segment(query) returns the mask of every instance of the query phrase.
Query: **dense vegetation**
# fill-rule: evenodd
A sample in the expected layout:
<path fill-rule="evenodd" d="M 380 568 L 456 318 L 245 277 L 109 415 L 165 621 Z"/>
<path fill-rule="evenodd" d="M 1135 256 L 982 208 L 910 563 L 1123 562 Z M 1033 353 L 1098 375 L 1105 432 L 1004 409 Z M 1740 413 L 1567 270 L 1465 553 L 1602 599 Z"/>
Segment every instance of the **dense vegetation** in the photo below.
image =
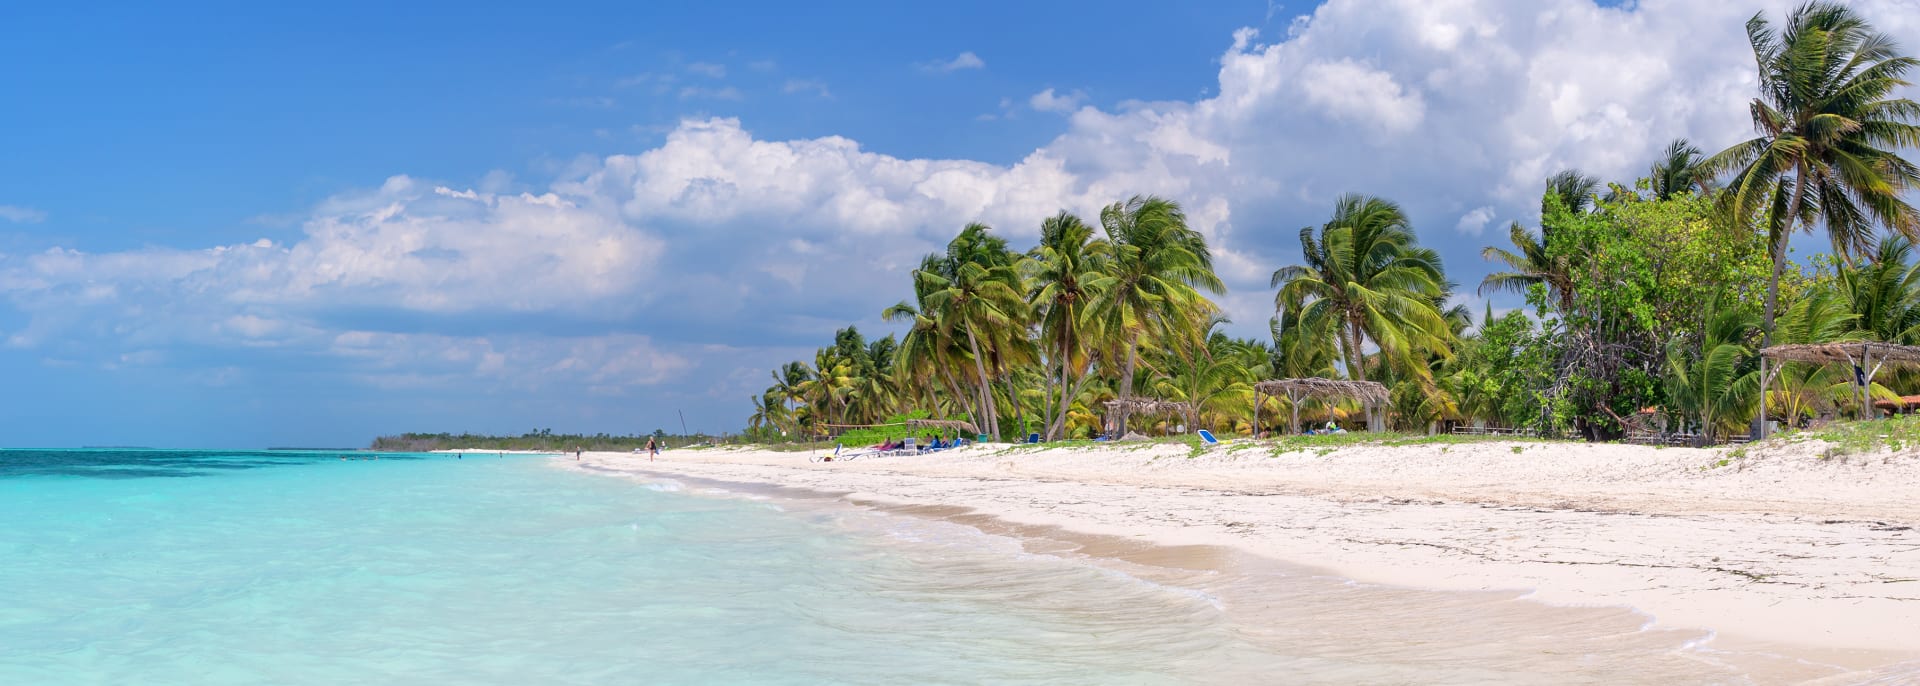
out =
<path fill-rule="evenodd" d="M 908 325 L 903 336 L 869 340 L 849 325 L 808 362 L 794 360 L 773 372 L 773 385 L 756 398 L 748 433 L 763 438 L 825 436 L 906 413 L 970 419 L 989 435 L 1083 438 L 1110 431 L 1171 432 L 1184 425 L 1235 434 L 1282 430 L 1286 399 L 1264 397 L 1257 427 L 1252 384 L 1261 379 L 1317 377 L 1378 381 L 1391 389 L 1385 420 L 1396 431 L 1426 431 L 1468 421 L 1599 440 L 1618 438 L 1651 407 L 1709 440 L 1733 436 L 1765 417 L 1791 425 L 1866 414 L 1849 368 L 1788 363 L 1763 392 L 1769 372 L 1757 351 L 1771 344 L 1870 340 L 1920 345 L 1920 280 L 1910 240 L 1920 232 L 1920 214 L 1903 197 L 1920 183 L 1920 172 L 1897 152 L 1920 143 L 1920 104 L 1891 95 L 1916 63 L 1847 6 L 1811 2 L 1794 10 L 1779 28 L 1758 15 L 1747 26 L 1761 86 L 1751 105 L 1756 136 L 1710 157 L 1684 140 L 1671 144 L 1642 177 L 1607 184 L 1571 169 L 1545 180 L 1539 227 L 1510 226 L 1506 244 L 1482 252 L 1497 268 L 1477 289 L 1520 296 L 1527 306 L 1499 315 L 1451 306 L 1460 290 L 1396 202 L 1357 193 L 1337 199 L 1326 222 L 1299 230 L 1302 261 L 1273 272 L 1275 309 L 1268 339 L 1237 339 L 1224 334 L 1215 297 L 1224 293 L 1207 245 L 1173 199 L 1136 197 L 1107 206 L 1093 225 L 1065 211 L 1041 223 L 1039 244 L 1017 253 L 987 225 L 970 224 L 913 272 L 910 298 L 885 310 L 884 319 Z M 1105 401 L 1139 396 L 1187 402 L 1187 416 L 1107 416 Z M 1795 261 L 1786 246 L 1796 231 L 1825 232 L 1833 252 Z M 1869 389 L 1879 399 L 1920 391 L 1920 376 L 1896 371 Z M 1302 402 L 1301 414 L 1317 422 L 1358 417 L 1357 405 Z"/>

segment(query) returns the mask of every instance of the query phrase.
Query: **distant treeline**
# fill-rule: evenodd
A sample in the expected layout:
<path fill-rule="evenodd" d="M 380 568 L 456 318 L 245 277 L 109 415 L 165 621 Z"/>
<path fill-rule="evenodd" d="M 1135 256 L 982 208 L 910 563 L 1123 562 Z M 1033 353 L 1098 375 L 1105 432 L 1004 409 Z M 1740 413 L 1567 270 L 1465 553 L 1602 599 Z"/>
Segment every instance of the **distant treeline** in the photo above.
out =
<path fill-rule="evenodd" d="M 405 433 L 395 436 L 383 436 L 375 439 L 370 446 L 372 450 L 399 452 L 424 452 L 436 450 L 530 450 L 568 452 L 578 449 L 592 451 L 628 451 L 645 446 L 650 437 L 669 448 L 715 443 L 714 437 L 704 434 L 683 435 L 666 433 L 659 430 L 649 434 L 613 435 L 602 433 L 593 435 L 555 434 L 549 429 L 541 429 L 517 436 L 500 436 L 465 433 Z"/>

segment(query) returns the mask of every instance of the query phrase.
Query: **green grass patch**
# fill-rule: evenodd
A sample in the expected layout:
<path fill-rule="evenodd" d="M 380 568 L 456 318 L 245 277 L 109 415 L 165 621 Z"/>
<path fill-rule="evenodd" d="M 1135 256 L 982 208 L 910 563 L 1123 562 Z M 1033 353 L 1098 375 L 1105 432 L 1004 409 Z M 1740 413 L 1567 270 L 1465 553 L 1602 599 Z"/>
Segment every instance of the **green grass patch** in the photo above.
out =
<path fill-rule="evenodd" d="M 1920 445 L 1920 415 L 1909 415 L 1879 420 L 1839 422 L 1813 430 L 1785 432 L 1774 439 L 1789 442 L 1800 442 L 1808 440 L 1820 440 L 1829 444 L 1825 457 L 1872 453 L 1886 450 L 1899 451 Z M 1737 456 L 1745 456 L 1744 450 Z"/>

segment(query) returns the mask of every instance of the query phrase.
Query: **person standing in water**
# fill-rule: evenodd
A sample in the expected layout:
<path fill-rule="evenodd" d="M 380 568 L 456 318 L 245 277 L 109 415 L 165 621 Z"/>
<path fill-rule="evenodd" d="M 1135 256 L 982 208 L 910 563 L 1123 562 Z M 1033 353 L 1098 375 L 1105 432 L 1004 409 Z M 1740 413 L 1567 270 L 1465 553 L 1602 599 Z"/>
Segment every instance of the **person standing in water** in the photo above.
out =
<path fill-rule="evenodd" d="M 650 462 L 654 461 L 658 454 L 659 449 L 654 438 L 650 436 L 647 445 L 647 449 L 649 453 L 649 460 Z"/>

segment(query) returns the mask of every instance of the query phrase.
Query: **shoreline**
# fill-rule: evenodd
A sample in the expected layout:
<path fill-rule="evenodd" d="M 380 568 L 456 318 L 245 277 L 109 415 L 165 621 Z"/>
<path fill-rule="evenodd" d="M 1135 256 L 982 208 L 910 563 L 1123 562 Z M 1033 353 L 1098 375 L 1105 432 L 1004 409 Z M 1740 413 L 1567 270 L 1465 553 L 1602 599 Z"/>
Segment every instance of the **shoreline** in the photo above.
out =
<path fill-rule="evenodd" d="M 806 454 L 740 449 L 674 450 L 652 463 L 625 453 L 588 453 L 583 466 L 645 475 L 801 490 L 884 511 L 946 519 L 1022 539 L 1046 530 L 1168 548 L 1216 546 L 1365 583 L 1417 589 L 1507 593 L 1552 606 L 1631 609 L 1662 629 L 1708 629 L 1715 649 L 1773 652 L 1854 670 L 1920 659 L 1920 581 L 1902 577 L 1920 569 L 1920 459 L 1908 454 L 1815 462 L 1789 452 L 1731 459 L 1720 451 L 1609 445 L 1489 442 L 1442 445 L 1318 448 L 1274 455 L 1243 445 L 1190 457 L 1186 445 L 1145 444 L 1080 448 L 979 447 L 935 455 L 810 463 Z"/>

